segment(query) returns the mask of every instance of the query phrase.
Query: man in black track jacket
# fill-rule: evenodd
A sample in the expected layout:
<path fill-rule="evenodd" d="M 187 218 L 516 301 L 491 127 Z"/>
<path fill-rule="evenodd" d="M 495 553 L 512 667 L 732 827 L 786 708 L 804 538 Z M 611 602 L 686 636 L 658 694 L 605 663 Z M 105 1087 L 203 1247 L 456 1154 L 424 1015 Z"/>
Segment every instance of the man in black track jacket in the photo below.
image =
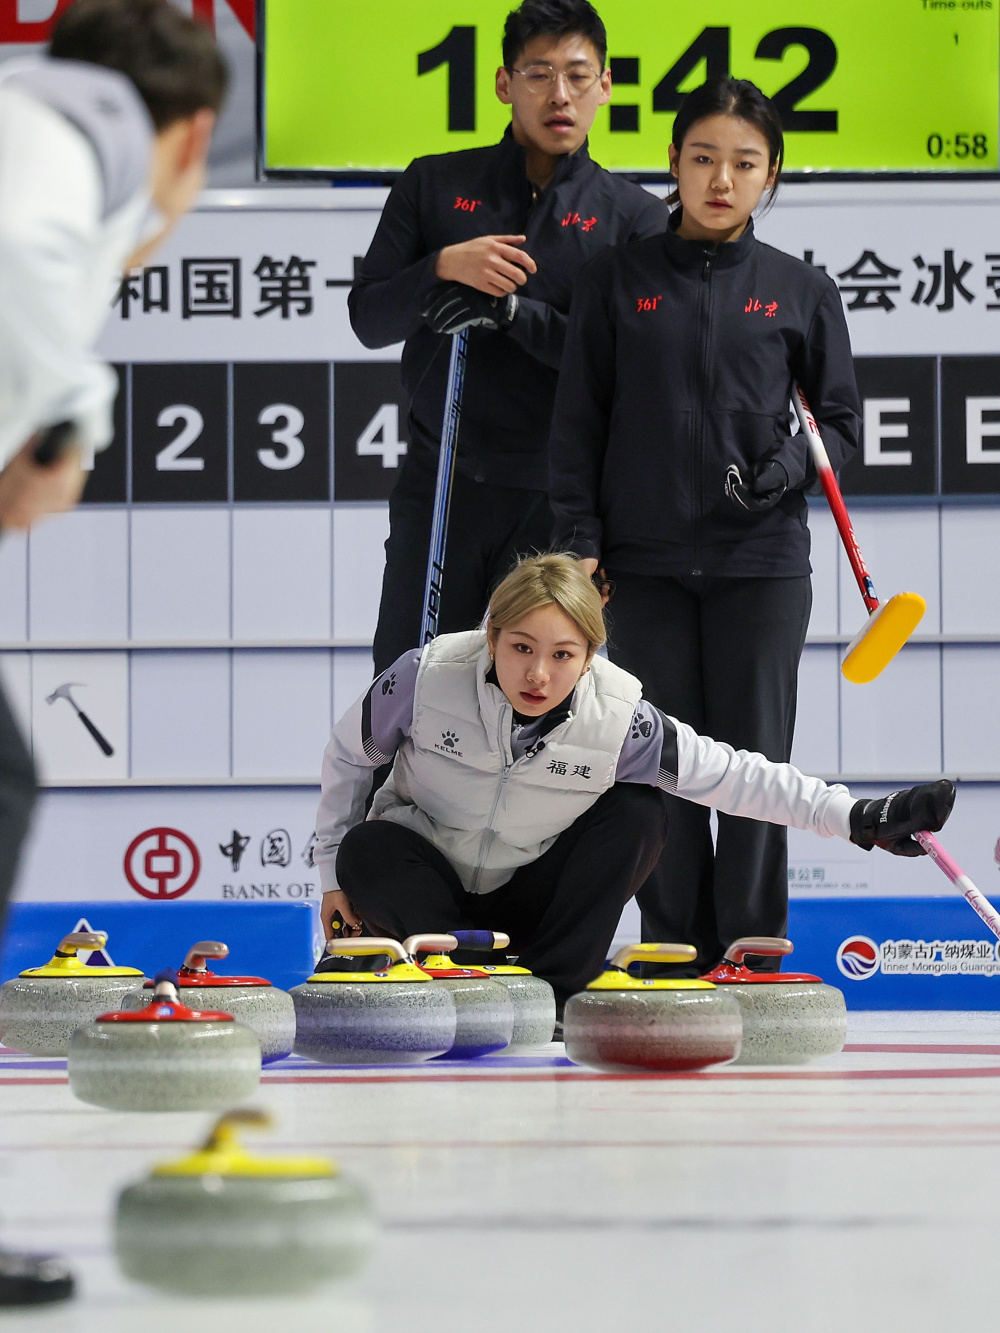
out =
<path fill-rule="evenodd" d="M 512 108 L 512 124 L 497 146 L 416 159 L 393 188 L 349 299 L 352 328 L 365 346 L 375 348 L 405 341 L 401 370 L 410 401 L 408 454 L 390 502 L 390 531 L 374 655 L 377 673 L 418 643 L 451 335 L 471 328 L 438 630 L 451 633 L 476 626 L 493 588 L 523 553 L 551 545 L 552 516 L 547 502 L 548 466 L 546 447 L 570 301 L 577 273 L 601 248 L 657 234 L 666 228 L 666 206 L 639 187 L 600 168 L 588 155 L 586 137 L 599 108 L 611 97 L 604 26 L 588 0 L 526 0 L 507 20 L 496 95 Z"/>

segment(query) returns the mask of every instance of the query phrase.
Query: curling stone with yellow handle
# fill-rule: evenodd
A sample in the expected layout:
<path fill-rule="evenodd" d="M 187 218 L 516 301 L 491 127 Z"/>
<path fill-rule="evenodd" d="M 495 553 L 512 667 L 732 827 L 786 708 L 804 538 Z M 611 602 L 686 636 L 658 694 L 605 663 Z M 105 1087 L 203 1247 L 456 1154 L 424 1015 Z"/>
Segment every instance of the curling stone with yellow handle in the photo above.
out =
<path fill-rule="evenodd" d="M 403 947 L 412 958 L 425 954 L 419 964 L 421 969 L 451 993 L 456 1009 L 456 1035 L 448 1058 L 462 1059 L 500 1052 L 510 1045 L 514 1026 L 514 1003 L 506 987 L 480 968 L 464 968 L 453 962 L 448 955 L 459 945 L 455 935 L 413 935 L 404 940 Z"/>
<path fill-rule="evenodd" d="M 574 1062 L 609 1072 L 636 1070 L 684 1071 L 732 1061 L 739 1055 L 742 1029 L 739 1004 L 706 981 L 683 979 L 640 980 L 626 971 L 633 962 L 691 962 L 697 955 L 691 946 L 671 944 L 633 944 L 618 950 L 607 969 L 583 991 L 570 997 L 564 1011 L 564 1038 L 567 1057 Z"/>
<path fill-rule="evenodd" d="M 215 941 L 200 941 L 192 946 L 177 974 L 179 996 L 182 1003 L 197 1009 L 220 1009 L 230 1013 L 239 1022 L 252 1029 L 260 1040 L 263 1064 L 282 1058 L 292 1053 L 295 1033 L 295 1009 L 291 996 L 262 977 L 218 975 L 207 968 L 207 959 L 224 959 L 230 954 L 227 944 Z M 145 983 L 145 991 L 132 992 L 125 1000 L 121 1007 L 127 1010 L 140 1009 L 147 1003 L 153 982 Z"/>
<path fill-rule="evenodd" d="M 328 954 L 351 956 L 388 955 L 393 964 L 383 972 L 318 972 L 290 991 L 296 1013 L 295 1053 L 328 1064 L 407 1064 L 425 1061 L 450 1051 L 456 1032 L 456 1006 L 448 990 L 431 985 L 431 978 L 413 963 L 403 946 L 396 940 L 379 938 L 334 939 L 327 944 Z"/>
<path fill-rule="evenodd" d="M 505 985 L 514 1007 L 513 1037 L 503 1054 L 515 1054 L 548 1045 L 553 1039 L 556 1017 L 556 1004 L 554 991 L 548 983 L 525 968 L 502 963 L 494 965 L 485 962 L 479 967 L 493 981 Z M 452 931 L 461 948 L 476 952 L 487 952 L 508 948 L 510 941 L 506 934 L 482 930 Z"/>
<path fill-rule="evenodd" d="M 68 1069 L 70 1089 L 80 1100 L 114 1110 L 145 1111 L 219 1110 L 252 1094 L 259 1085 L 261 1069 L 260 1043 L 255 1033 L 225 1012 L 192 1010 L 180 1002 L 173 973 L 160 973 L 155 980 L 152 1001 L 140 1011 L 111 1011 L 76 1029 L 69 1042 Z"/>
<path fill-rule="evenodd" d="M 365 1262 L 374 1241 L 374 1220 L 366 1192 L 326 1159 L 306 1156 L 253 1156 L 239 1143 L 236 1126 L 267 1127 L 271 1121 L 262 1111 L 233 1111 L 218 1120 L 203 1147 L 188 1157 L 158 1165 L 147 1178 L 128 1187 L 118 1196 L 114 1243 L 124 1276 L 173 1294 L 216 1296 L 299 1295 L 330 1281 L 355 1274 Z"/>
<path fill-rule="evenodd" d="M 71 1035 L 74 1030 L 103 1012 L 120 1006 L 125 996 L 141 988 L 146 979 L 139 969 L 125 967 L 92 965 L 79 959 L 78 950 L 103 950 L 108 938 L 105 932 L 79 932 L 64 936 L 51 960 L 44 966 L 29 969 L 0 986 L 0 1040 L 4 1045 L 25 1053 L 42 1056 L 65 1056 Z"/>
<path fill-rule="evenodd" d="M 704 977 L 738 1001 L 742 1012 L 743 1040 L 737 1063 L 751 1065 L 796 1064 L 842 1051 L 847 1030 L 846 1005 L 842 991 L 809 974 L 752 971 L 743 964 L 746 954 L 780 957 L 793 952 L 792 942 L 782 938 L 758 937 L 738 939 L 726 952 L 723 962 Z"/>

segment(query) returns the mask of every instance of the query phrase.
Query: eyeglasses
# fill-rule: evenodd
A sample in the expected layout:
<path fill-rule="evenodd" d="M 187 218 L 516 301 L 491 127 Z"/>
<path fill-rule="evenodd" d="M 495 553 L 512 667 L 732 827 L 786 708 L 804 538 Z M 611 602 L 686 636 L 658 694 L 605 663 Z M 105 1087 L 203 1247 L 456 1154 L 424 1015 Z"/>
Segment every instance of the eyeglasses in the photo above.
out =
<path fill-rule="evenodd" d="M 555 70 L 550 64 L 536 64 L 525 70 L 511 68 L 510 72 L 521 76 L 524 80 L 525 85 L 532 94 L 541 96 L 550 93 L 556 86 L 559 78 L 563 78 L 572 96 L 581 97 L 591 90 L 600 79 L 601 74 L 588 65 L 581 64 L 566 70 Z"/>

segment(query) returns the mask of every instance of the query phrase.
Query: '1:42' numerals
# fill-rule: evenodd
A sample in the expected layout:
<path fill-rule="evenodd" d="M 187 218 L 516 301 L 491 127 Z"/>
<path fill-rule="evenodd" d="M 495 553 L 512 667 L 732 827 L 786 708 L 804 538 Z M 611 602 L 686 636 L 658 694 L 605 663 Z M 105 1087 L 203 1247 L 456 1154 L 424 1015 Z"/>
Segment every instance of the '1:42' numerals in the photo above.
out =
<path fill-rule="evenodd" d="M 806 68 L 771 96 L 780 114 L 785 131 L 837 133 L 838 126 L 837 110 L 802 110 L 799 104 L 827 82 L 836 68 L 838 54 L 836 45 L 828 33 L 814 27 L 788 26 L 764 34 L 755 50 L 755 59 L 780 62 L 792 47 L 803 47 L 810 56 Z M 417 55 L 418 77 L 447 66 L 447 126 L 449 132 L 476 131 L 476 27 L 458 24 L 435 46 Z M 705 27 L 658 82 L 652 93 L 652 112 L 676 112 L 684 96 L 679 87 L 703 61 L 707 77 L 730 75 L 731 69 L 731 31 L 729 27 Z M 621 84 L 639 84 L 639 58 L 612 58 L 612 77 Z M 639 128 L 638 107 L 612 107 L 611 130 L 635 131 Z M 614 111 L 632 113 L 615 116 Z"/>

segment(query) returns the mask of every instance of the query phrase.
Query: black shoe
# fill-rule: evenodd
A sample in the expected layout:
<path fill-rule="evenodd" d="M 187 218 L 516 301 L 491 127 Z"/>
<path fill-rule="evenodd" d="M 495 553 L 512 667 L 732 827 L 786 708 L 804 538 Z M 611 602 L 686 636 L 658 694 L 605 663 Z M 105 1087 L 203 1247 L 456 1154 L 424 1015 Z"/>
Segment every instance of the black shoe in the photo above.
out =
<path fill-rule="evenodd" d="M 0 1307 L 25 1306 L 53 1303 L 71 1298 L 74 1293 L 74 1278 L 64 1262 L 58 1257 L 22 1254 L 0 1250 Z"/>

